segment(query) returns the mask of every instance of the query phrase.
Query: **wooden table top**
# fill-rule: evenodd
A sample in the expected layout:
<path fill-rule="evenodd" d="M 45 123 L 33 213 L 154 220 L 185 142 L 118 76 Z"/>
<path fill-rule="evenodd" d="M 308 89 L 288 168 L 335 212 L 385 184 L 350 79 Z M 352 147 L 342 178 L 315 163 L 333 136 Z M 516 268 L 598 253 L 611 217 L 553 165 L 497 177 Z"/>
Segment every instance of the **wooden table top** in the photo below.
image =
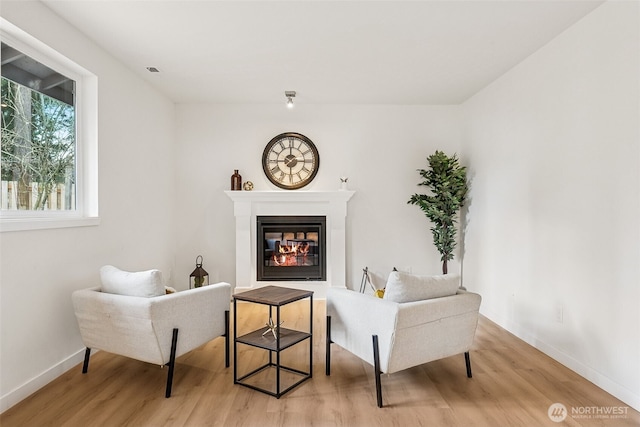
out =
<path fill-rule="evenodd" d="M 236 300 L 245 301 L 276 306 L 284 305 L 313 295 L 313 291 L 309 291 L 283 287 L 275 286 L 268 286 L 232 295 Z"/>

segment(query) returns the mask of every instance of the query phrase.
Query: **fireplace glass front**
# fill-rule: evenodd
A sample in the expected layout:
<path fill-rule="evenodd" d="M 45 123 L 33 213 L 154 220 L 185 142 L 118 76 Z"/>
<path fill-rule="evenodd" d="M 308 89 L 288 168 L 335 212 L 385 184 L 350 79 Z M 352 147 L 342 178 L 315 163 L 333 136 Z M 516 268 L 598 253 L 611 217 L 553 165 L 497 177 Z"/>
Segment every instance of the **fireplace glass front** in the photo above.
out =
<path fill-rule="evenodd" d="M 326 280 L 325 244 L 326 240 L 326 217 L 322 216 L 257 216 L 257 281 L 322 281 Z"/>

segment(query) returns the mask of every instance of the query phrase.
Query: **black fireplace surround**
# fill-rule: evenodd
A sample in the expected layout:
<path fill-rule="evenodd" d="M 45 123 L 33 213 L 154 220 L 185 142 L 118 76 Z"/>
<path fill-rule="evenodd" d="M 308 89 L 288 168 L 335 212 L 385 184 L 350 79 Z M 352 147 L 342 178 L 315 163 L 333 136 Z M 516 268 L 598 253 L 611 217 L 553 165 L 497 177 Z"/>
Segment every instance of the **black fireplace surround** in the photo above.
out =
<path fill-rule="evenodd" d="M 257 216 L 257 281 L 326 281 L 326 217 L 322 216 Z"/>

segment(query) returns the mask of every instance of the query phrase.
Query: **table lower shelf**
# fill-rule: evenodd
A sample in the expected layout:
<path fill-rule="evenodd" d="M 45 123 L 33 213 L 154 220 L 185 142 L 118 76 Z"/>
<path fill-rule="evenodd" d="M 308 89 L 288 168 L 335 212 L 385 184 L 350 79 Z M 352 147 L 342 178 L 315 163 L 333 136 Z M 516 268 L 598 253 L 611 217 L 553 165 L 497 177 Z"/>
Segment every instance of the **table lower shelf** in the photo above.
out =
<path fill-rule="evenodd" d="M 283 328 L 280 328 L 280 348 L 277 348 L 277 341 L 271 331 L 265 332 L 266 328 L 262 328 L 237 338 L 236 337 L 236 342 L 273 351 L 281 351 L 306 339 L 311 337 L 311 334 L 304 332 Z"/>

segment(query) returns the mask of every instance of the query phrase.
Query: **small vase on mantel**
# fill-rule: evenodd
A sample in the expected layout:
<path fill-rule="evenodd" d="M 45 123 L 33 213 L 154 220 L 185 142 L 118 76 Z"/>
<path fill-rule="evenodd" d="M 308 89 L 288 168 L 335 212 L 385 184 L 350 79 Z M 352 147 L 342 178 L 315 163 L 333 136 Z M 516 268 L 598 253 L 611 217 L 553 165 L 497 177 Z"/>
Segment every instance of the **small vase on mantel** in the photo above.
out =
<path fill-rule="evenodd" d="M 237 169 L 236 169 L 231 177 L 231 190 L 241 190 L 242 188 L 242 178 Z"/>

